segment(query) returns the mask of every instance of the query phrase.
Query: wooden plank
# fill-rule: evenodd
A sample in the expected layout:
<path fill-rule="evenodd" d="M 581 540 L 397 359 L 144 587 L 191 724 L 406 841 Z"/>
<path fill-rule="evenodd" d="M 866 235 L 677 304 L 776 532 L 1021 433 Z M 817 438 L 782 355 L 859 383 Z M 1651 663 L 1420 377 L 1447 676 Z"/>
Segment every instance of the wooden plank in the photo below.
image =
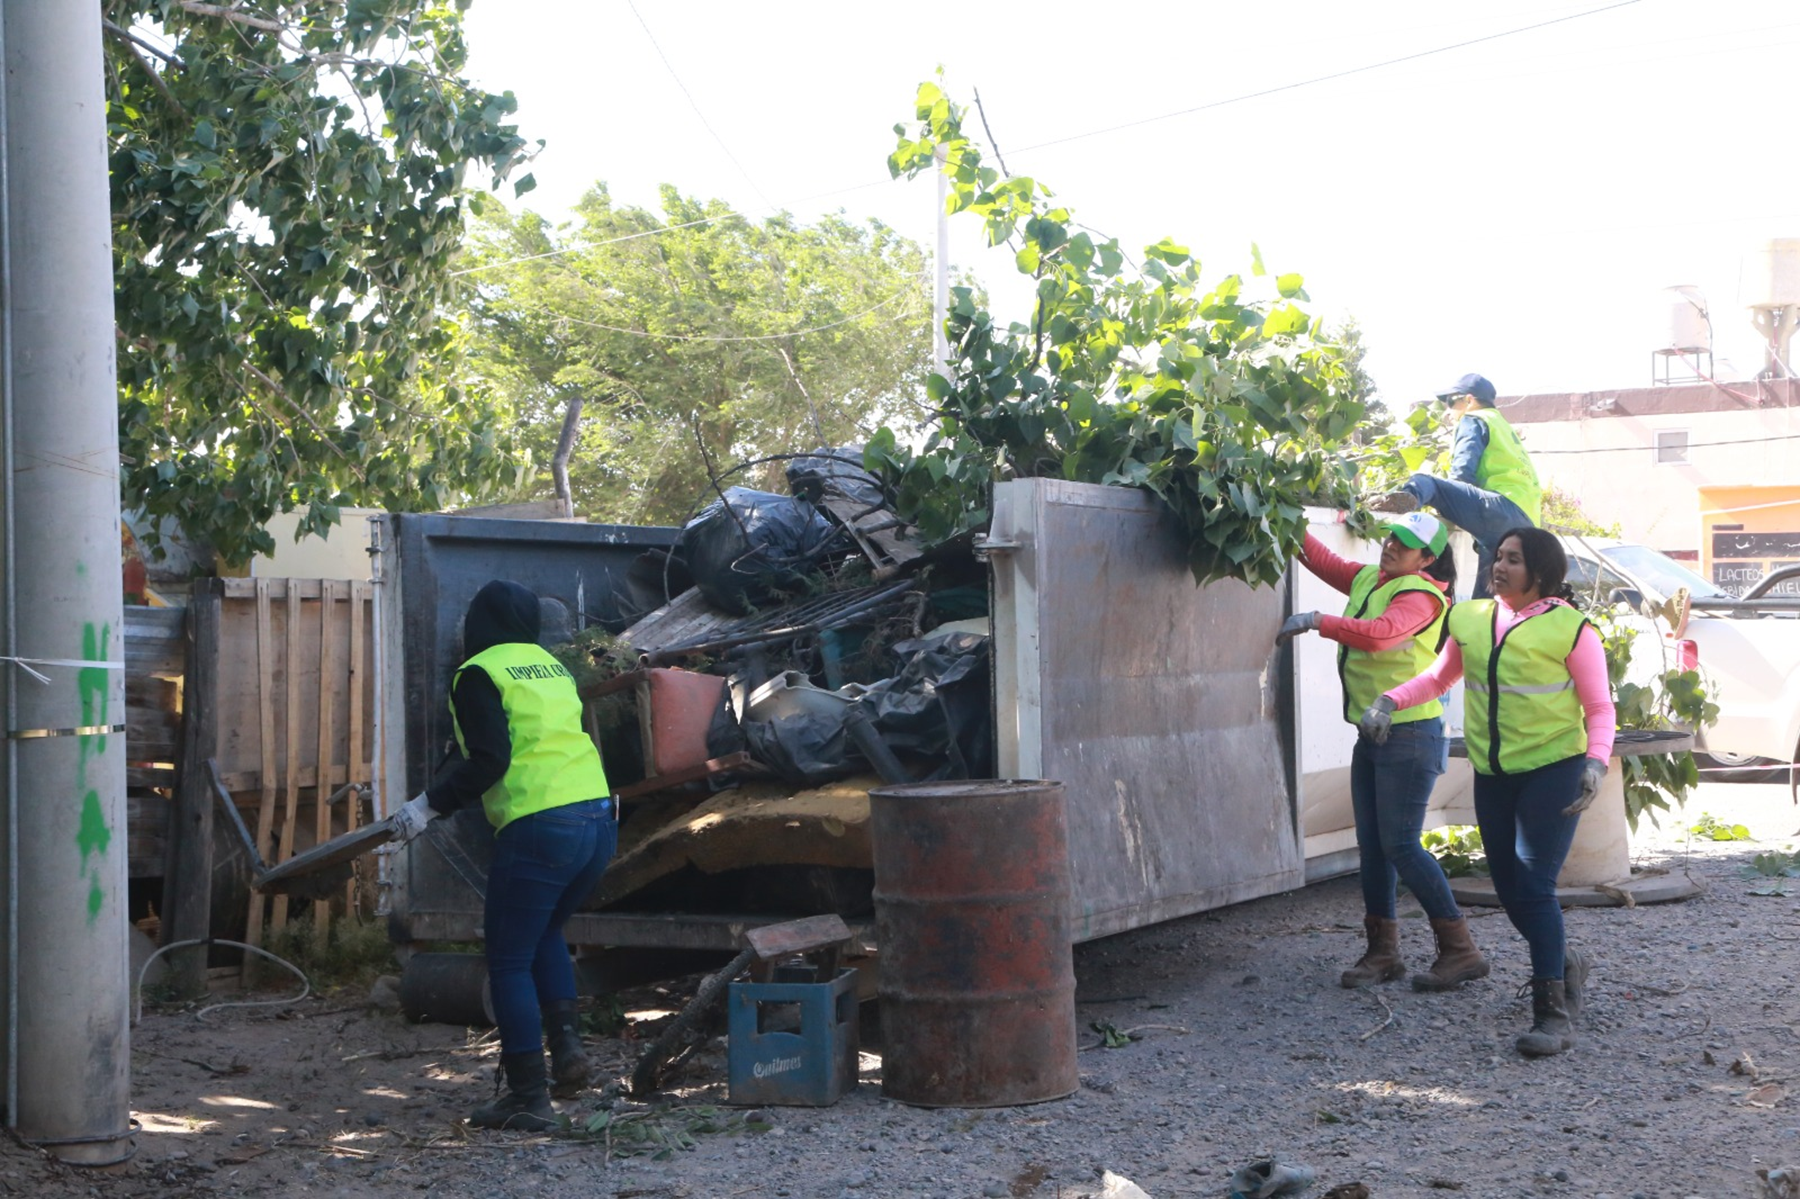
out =
<path fill-rule="evenodd" d="M 348 688 L 349 706 L 346 757 L 351 781 L 365 784 L 371 776 L 364 765 L 368 757 L 364 743 L 364 613 L 368 602 L 369 584 L 361 579 L 350 582 Z M 345 825 L 346 833 L 358 829 L 361 818 L 361 801 L 359 795 L 349 798 Z M 345 914 L 350 917 L 357 912 L 358 875 L 354 875 L 346 885 Z"/>
<path fill-rule="evenodd" d="M 165 871 L 163 943 L 209 938 L 213 861 L 213 796 L 205 765 L 218 741 L 218 711 L 215 687 L 218 665 L 218 632 L 222 598 L 212 580 L 198 580 L 189 609 L 189 644 L 185 670 L 185 718 Z M 204 994 L 207 952 L 201 948 L 170 955 L 170 982 L 184 997 Z"/>
<path fill-rule="evenodd" d="M 321 776 L 329 778 L 335 747 L 333 732 L 333 708 L 337 678 L 333 650 L 334 602 L 338 584 L 332 580 L 321 580 L 321 603 L 319 607 L 320 653 L 318 704 L 318 732 L 316 765 Z M 315 846 L 321 846 L 331 840 L 331 820 L 324 787 L 318 787 L 314 794 L 315 819 L 314 824 Z M 313 906 L 313 937 L 315 946 L 322 951 L 327 945 L 330 916 L 329 900 L 315 900 Z"/>
<path fill-rule="evenodd" d="M 166 866 L 168 842 L 168 827 L 172 809 L 171 801 L 164 796 L 142 791 L 128 791 L 126 798 L 127 818 L 128 868 L 130 878 L 161 877 Z"/>
<path fill-rule="evenodd" d="M 275 652 L 269 579 L 257 579 L 255 589 L 258 666 L 258 702 L 262 767 L 258 786 L 259 800 L 256 823 L 255 843 L 259 857 L 266 862 L 271 854 L 276 801 L 277 780 L 273 685 Z M 265 898 L 253 889 L 250 897 L 245 943 L 261 946 L 266 903 Z M 252 969 L 252 961 L 257 955 L 245 954 L 244 971 L 247 978 Z"/>
<path fill-rule="evenodd" d="M 257 583 L 266 583 L 270 585 L 273 597 L 279 599 L 295 595 L 302 599 L 317 600 L 322 596 L 322 580 L 313 579 L 263 578 L 233 578 L 223 580 L 225 599 L 255 600 Z"/>
<path fill-rule="evenodd" d="M 285 768 L 285 806 L 282 813 L 282 830 L 278 861 L 284 861 L 293 855 L 297 825 L 300 777 L 298 754 L 300 739 L 299 659 L 301 596 L 298 587 L 285 588 L 286 608 L 285 668 L 286 672 L 286 736 L 283 744 Z M 288 898 L 279 894 L 272 903 L 271 929 L 279 931 L 285 928 L 288 914 Z"/>
<path fill-rule="evenodd" d="M 263 775 L 259 770 L 221 772 L 221 781 L 232 793 L 260 791 Z M 351 780 L 348 768 L 341 762 L 335 762 L 324 782 L 327 795 Z M 319 787 L 319 773 L 313 765 L 302 765 L 298 771 L 298 787 L 303 790 Z M 279 787 L 288 779 L 285 771 L 277 771 L 275 784 Z M 360 772 L 366 776 L 371 768 L 370 763 L 361 763 Z"/>
<path fill-rule="evenodd" d="M 128 765 L 126 772 L 127 787 L 131 789 L 142 789 L 171 788 L 175 785 L 176 773 L 172 766 L 138 766 Z M 160 865 L 155 876 L 160 877 Z"/>
<path fill-rule="evenodd" d="M 185 660 L 185 608 L 152 608 L 128 605 L 124 609 L 124 655 L 129 677 L 179 677 Z"/>
<path fill-rule="evenodd" d="M 744 934 L 746 943 L 755 953 L 758 959 L 765 962 L 786 956 L 841 945 L 850 937 L 849 929 L 840 915 L 827 914 L 748 929 Z"/>

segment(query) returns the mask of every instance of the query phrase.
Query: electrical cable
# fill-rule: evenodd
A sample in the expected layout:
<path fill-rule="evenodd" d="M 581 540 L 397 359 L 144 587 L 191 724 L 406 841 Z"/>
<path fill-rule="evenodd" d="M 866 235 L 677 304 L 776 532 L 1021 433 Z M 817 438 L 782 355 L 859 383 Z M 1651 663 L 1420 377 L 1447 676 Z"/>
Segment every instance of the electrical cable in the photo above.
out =
<path fill-rule="evenodd" d="M 1640 0 L 1618 0 L 1611 4 L 1455 43 L 1223 99 L 1192 107 L 1054 139 L 1021 148 L 1015 153 L 1024 153 L 1126 130 L 1343 78 L 1437 55 L 1634 5 Z"/>
<path fill-rule="evenodd" d="M 1800 433 L 1792 434 L 1775 434 L 1757 438 L 1748 438 L 1696 443 L 1690 443 L 1686 448 L 1693 449 L 1741 445 L 1756 445 L 1800 439 Z M 1548 455 L 1586 454 L 1616 452 L 1628 452 L 1641 453 L 1650 447 L 1642 445 L 1609 447 L 1590 447 L 1570 449 L 1533 449 L 1529 451 L 1533 458 Z"/>
<path fill-rule="evenodd" d="M 286 1006 L 304 999 L 310 994 L 310 980 L 297 966 L 260 947 L 222 938 L 194 938 L 175 942 L 159 947 L 147 958 L 138 973 L 137 981 L 133 991 L 131 1025 L 135 1026 L 141 1022 L 142 996 L 143 981 L 151 964 L 164 953 L 177 948 L 220 945 L 242 949 L 258 954 L 286 968 L 301 980 L 302 989 L 299 995 L 273 1000 L 245 1001 L 227 1001 L 211 1005 L 196 1012 L 196 1020 L 203 1020 L 207 1013 L 228 1007 Z"/>

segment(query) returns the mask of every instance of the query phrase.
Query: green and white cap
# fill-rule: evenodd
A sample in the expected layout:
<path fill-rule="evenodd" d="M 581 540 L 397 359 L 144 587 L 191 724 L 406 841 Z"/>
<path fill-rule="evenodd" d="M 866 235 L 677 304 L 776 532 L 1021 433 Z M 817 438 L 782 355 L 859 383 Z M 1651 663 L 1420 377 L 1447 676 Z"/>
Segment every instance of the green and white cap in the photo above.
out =
<path fill-rule="evenodd" d="M 1441 521 L 1425 511 L 1413 511 L 1386 523 L 1386 530 L 1404 544 L 1415 548 L 1429 551 L 1435 556 L 1443 554 L 1447 541 L 1447 530 Z"/>

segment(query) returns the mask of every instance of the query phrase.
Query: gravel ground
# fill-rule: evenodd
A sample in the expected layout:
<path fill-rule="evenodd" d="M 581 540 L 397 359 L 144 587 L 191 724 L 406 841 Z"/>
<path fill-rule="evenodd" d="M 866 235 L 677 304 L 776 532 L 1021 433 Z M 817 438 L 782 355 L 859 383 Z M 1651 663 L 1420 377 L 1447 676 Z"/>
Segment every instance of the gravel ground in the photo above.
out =
<path fill-rule="evenodd" d="M 135 1033 L 135 1110 L 144 1127 L 136 1160 L 115 1173 L 73 1172 L 14 1144 L 0 1151 L 0 1191 L 34 1195 L 354 1195 L 695 1197 L 761 1196 L 1060 1197 L 1092 1194 L 1104 1168 L 1129 1178 L 1155 1199 L 1224 1195 L 1231 1169 L 1266 1156 L 1311 1167 L 1319 1179 L 1306 1195 L 1361 1181 L 1377 1199 L 1417 1196 L 1719 1197 L 1759 1194 L 1754 1170 L 1800 1163 L 1800 1032 L 1792 962 L 1800 895 L 1755 896 L 1739 871 L 1756 853 L 1800 844 L 1800 816 L 1781 786 L 1706 784 L 1681 817 L 1634 839 L 1638 865 L 1688 870 L 1707 890 L 1689 903 L 1569 911 L 1570 933 L 1597 961 L 1575 1051 L 1532 1063 L 1515 1054 L 1511 1039 L 1529 1024 L 1525 946 L 1497 912 L 1472 913 L 1477 940 L 1495 963 L 1492 976 L 1448 995 L 1340 990 L 1336 975 L 1360 953 L 1360 912 L 1354 879 L 1343 879 L 1081 946 L 1075 955 L 1083 1046 L 1091 1021 L 1144 1030 L 1123 1049 L 1083 1049 L 1081 1090 L 1066 1100 L 1006 1110 L 922 1110 L 881 1099 L 878 1056 L 866 1053 L 861 1084 L 832 1108 L 657 1115 L 623 1104 L 621 1129 L 692 1127 L 695 1145 L 656 1161 L 627 1142 L 465 1131 L 455 1120 L 489 1092 L 494 1047 L 471 1031 L 409 1024 L 344 995 L 305 1002 L 286 1012 L 151 1013 Z M 681 1105 L 723 1104 L 723 1057 L 702 1054 L 674 1094 Z M 1690 842 L 1681 831 L 1703 814 L 1750 827 L 1756 842 Z M 1404 947 L 1420 967 L 1429 960 L 1426 922 L 1403 901 Z M 590 1050 L 616 1076 L 628 1068 L 634 1045 L 595 1039 Z M 561 1106 L 580 1122 L 597 1110 L 592 1095 Z"/>

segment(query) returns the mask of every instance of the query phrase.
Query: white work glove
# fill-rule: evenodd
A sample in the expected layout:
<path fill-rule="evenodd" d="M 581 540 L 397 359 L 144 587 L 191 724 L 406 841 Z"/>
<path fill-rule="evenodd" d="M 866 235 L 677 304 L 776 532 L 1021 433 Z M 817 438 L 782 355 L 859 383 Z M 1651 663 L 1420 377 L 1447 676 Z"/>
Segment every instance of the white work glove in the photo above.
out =
<path fill-rule="evenodd" d="M 1278 632 L 1275 644 L 1281 644 L 1300 634 L 1318 629 L 1320 624 L 1320 613 L 1316 611 L 1295 613 L 1283 623 Z"/>
<path fill-rule="evenodd" d="M 440 814 L 430 804 L 426 794 L 422 793 L 397 810 L 391 819 L 394 841 L 403 844 L 409 843 L 423 833 L 429 822 Z"/>
<path fill-rule="evenodd" d="M 1383 745 L 1388 738 L 1395 709 L 1394 701 L 1383 695 L 1379 697 L 1366 709 L 1357 722 L 1358 731 L 1377 745 Z"/>
<path fill-rule="evenodd" d="M 1593 758 L 1585 758 L 1579 791 L 1575 801 L 1563 810 L 1562 814 L 1566 816 L 1576 815 L 1587 809 L 1598 795 L 1604 778 L 1607 772 L 1607 763 Z"/>

